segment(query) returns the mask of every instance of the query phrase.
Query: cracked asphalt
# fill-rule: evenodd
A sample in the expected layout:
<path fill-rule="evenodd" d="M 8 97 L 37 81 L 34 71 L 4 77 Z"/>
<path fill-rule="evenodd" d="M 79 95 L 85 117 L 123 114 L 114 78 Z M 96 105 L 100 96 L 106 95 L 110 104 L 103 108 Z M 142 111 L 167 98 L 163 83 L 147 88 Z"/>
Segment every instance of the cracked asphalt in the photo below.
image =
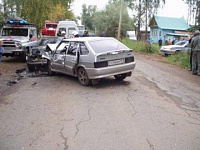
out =
<path fill-rule="evenodd" d="M 51 77 L 47 76 L 25 77 L 12 86 L 7 87 L 5 82 L 1 82 L 0 102 L 0 150 L 200 150 L 200 77 L 192 75 L 189 71 L 170 65 L 161 63 L 156 59 L 152 59 L 152 56 L 146 56 L 139 54 L 135 54 L 136 62 L 136 67 L 131 77 L 127 78 L 122 82 L 116 81 L 113 77 L 102 79 L 99 85 L 85 87 L 80 85 L 76 78 L 64 75 L 60 75 Z M 2 65 L 7 65 L 5 61 Z"/>

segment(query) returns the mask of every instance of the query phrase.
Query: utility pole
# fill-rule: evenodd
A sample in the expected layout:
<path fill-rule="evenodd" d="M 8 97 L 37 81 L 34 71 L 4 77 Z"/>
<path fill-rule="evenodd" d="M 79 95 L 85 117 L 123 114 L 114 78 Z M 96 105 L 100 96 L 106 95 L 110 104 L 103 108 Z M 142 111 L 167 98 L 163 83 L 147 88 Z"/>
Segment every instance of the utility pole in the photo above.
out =
<path fill-rule="evenodd" d="M 117 36 L 119 40 L 121 33 L 121 29 L 122 15 L 122 10 L 123 0 L 121 0 L 120 11 L 119 23 L 118 32 L 118 36 Z"/>

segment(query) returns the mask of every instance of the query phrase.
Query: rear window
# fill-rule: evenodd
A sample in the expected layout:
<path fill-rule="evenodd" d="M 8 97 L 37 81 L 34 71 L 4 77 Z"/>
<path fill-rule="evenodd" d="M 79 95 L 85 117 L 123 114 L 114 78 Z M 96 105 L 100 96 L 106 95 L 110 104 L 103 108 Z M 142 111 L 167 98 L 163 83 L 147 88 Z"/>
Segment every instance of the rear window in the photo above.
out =
<path fill-rule="evenodd" d="M 92 41 L 89 42 L 89 43 L 93 50 L 97 53 L 101 53 L 115 50 L 128 49 L 130 49 L 124 45 L 120 42 L 115 40 L 109 39 L 105 39 L 107 40 Z"/>

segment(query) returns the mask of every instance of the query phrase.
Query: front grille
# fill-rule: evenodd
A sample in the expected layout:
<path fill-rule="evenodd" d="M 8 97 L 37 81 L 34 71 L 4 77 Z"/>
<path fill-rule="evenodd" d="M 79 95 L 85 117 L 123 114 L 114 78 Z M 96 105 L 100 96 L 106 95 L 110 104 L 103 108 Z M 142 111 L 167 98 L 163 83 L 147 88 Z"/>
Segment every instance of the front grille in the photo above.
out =
<path fill-rule="evenodd" d="M 17 47 L 14 45 L 3 45 L 3 47 Z"/>
<path fill-rule="evenodd" d="M 15 42 L 13 41 L 3 41 L 3 44 L 7 44 L 5 45 L 10 44 L 15 44 Z"/>

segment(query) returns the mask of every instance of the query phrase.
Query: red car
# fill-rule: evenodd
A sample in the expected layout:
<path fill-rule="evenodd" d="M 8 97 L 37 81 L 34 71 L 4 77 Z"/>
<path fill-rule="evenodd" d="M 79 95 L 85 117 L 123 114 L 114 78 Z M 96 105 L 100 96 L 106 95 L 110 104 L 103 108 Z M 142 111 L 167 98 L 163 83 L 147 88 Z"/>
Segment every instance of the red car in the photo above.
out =
<path fill-rule="evenodd" d="M 45 25 L 42 29 L 42 35 L 51 36 L 55 36 L 57 26 L 58 22 L 52 21 L 45 21 Z"/>

